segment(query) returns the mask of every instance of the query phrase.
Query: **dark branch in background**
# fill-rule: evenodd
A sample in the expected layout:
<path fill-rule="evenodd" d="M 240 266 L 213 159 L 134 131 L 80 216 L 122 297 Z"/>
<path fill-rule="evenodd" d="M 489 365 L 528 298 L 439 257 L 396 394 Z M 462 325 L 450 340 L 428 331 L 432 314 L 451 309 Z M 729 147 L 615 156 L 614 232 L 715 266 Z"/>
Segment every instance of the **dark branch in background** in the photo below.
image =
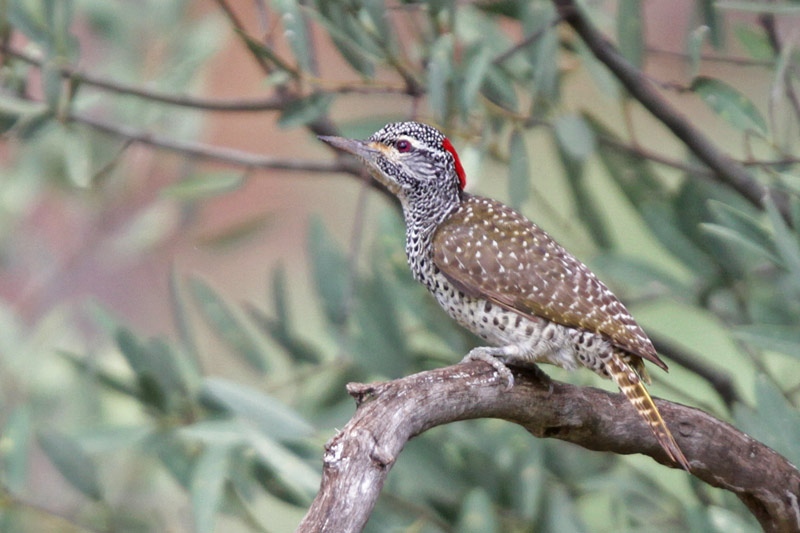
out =
<path fill-rule="evenodd" d="M 676 346 L 672 341 L 657 335 L 650 335 L 657 351 L 666 356 L 676 363 L 706 380 L 715 390 L 719 395 L 730 412 L 735 403 L 742 400 L 730 375 L 723 370 L 706 362 Z"/>
<path fill-rule="evenodd" d="M 56 67 L 62 76 L 86 85 L 120 94 L 133 96 L 156 102 L 208 111 L 241 112 L 270 111 L 280 111 L 295 98 L 285 95 L 272 95 L 260 98 L 222 100 L 172 94 L 156 90 L 130 85 L 96 76 L 69 66 Z M 340 94 L 351 93 L 372 93 L 405 94 L 401 87 L 382 85 L 361 85 L 340 84 L 323 90 L 323 92 L 332 92 Z M 0 52 L 31 65 L 42 67 L 43 60 L 33 55 L 10 47 L 0 48 Z"/>
<path fill-rule="evenodd" d="M 481 363 L 473 362 L 420 373 L 390 382 L 368 384 L 349 384 L 348 391 L 356 398 L 358 409 L 345 428 L 327 443 L 323 461 L 323 476 L 320 490 L 297 532 L 359 532 L 366 523 L 388 474 L 408 440 L 435 426 L 473 418 L 498 418 L 519 424 L 536 437 L 557 438 L 593 450 L 624 454 L 641 453 L 652 457 L 658 462 L 674 467 L 634 409 L 623 396 L 588 387 L 578 387 L 541 378 L 532 372 L 515 369 L 516 386 L 507 392 L 491 368 Z M 800 472 L 780 455 L 731 426 L 697 409 L 657 399 L 657 405 L 691 464 L 693 475 L 711 485 L 731 491 L 746 505 L 767 532 L 800 531 Z"/>
<path fill-rule="evenodd" d="M 335 161 L 317 161 L 255 154 L 235 149 L 219 147 L 191 141 L 186 141 L 172 138 L 76 113 L 71 113 L 66 120 L 85 124 L 98 131 L 133 142 L 167 150 L 189 156 L 255 169 L 275 169 L 318 172 L 343 172 L 366 179 L 360 166 L 353 160 L 343 158 Z"/>
<path fill-rule="evenodd" d="M 764 196 L 770 195 L 787 223 L 792 224 L 787 202 L 784 196 L 773 193 L 753 179 L 746 169 L 722 152 L 701 132 L 695 128 L 685 116 L 669 104 L 656 90 L 644 74 L 626 60 L 607 39 L 590 24 L 579 11 L 573 0 L 552 0 L 558 11 L 592 51 L 597 58 L 607 66 L 633 97 L 637 100 L 676 135 L 696 156 L 713 170 L 717 179 L 721 182 L 733 188 L 749 201 L 760 208 L 764 208 Z"/>
<path fill-rule="evenodd" d="M 552 27 L 563 21 L 563 15 L 558 15 L 544 26 L 540 28 L 524 39 L 496 57 L 491 61 L 495 65 L 500 65 L 514 55 L 540 39 L 543 34 Z"/>

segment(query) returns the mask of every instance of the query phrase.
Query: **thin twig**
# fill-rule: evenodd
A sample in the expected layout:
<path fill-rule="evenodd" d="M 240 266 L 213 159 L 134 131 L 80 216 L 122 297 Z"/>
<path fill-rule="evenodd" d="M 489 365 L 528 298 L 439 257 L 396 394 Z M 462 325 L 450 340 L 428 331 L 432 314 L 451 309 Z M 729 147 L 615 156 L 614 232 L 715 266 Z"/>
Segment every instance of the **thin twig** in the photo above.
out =
<path fill-rule="evenodd" d="M 282 158 L 273 156 L 256 154 L 235 149 L 214 146 L 192 141 L 181 140 L 119 124 L 114 123 L 77 113 L 72 113 L 66 118 L 70 121 L 84 124 L 96 130 L 137 143 L 167 150 L 189 156 L 255 169 L 275 169 L 314 172 L 342 172 L 361 176 L 360 167 L 343 158 L 335 161 L 320 161 L 292 158 Z"/>
<path fill-rule="evenodd" d="M 174 94 L 127 84 L 99 77 L 69 66 L 58 66 L 57 69 L 63 77 L 71 79 L 86 85 L 120 94 L 133 96 L 156 102 L 208 111 L 241 112 L 270 111 L 280 110 L 297 97 L 282 94 L 259 98 L 221 99 L 214 99 Z M 321 92 L 345 94 L 349 93 L 404 94 L 404 87 L 369 83 L 358 83 L 338 82 L 310 77 L 303 79 L 318 88 Z M 8 47 L 0 50 L 10 56 L 35 66 L 42 67 L 43 60 L 32 54 Z"/>
<path fill-rule="evenodd" d="M 700 56 L 703 61 L 713 62 L 726 63 L 742 66 L 765 67 L 770 67 L 774 66 L 774 61 L 768 60 L 761 60 L 741 57 L 721 56 L 710 54 L 703 54 Z M 647 47 L 647 53 L 669 56 L 687 60 L 691 57 L 687 53 L 652 47 Z"/>
<path fill-rule="evenodd" d="M 524 39 L 496 57 L 492 60 L 492 64 L 496 65 L 500 65 L 518 52 L 524 49 L 541 38 L 544 33 L 554 26 L 555 26 L 563 20 L 563 16 L 559 14 L 556 17 Z"/>

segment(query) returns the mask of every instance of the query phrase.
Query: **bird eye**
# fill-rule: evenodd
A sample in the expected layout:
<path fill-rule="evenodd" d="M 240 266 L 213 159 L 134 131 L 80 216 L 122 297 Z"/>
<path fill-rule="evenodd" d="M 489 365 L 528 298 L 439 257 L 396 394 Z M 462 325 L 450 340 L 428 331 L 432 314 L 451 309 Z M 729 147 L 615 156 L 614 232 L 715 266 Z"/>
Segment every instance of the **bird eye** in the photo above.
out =
<path fill-rule="evenodd" d="M 399 152 L 407 152 L 411 149 L 411 145 L 409 141 L 405 140 L 400 140 L 396 142 L 396 147 Z"/>

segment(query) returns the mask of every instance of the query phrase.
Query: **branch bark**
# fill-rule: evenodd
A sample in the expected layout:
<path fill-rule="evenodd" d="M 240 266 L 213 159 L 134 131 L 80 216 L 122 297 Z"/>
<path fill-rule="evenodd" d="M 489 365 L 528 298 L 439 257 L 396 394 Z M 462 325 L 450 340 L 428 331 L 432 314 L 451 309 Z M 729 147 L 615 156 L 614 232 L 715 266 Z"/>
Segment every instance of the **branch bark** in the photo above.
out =
<path fill-rule="evenodd" d="M 298 528 L 297 532 L 359 532 L 367 521 L 389 472 L 408 440 L 435 426 L 461 420 L 486 417 L 504 419 L 521 425 L 534 436 L 555 438 L 577 444 L 588 449 L 622 454 L 643 453 L 663 464 L 674 467 L 636 412 L 623 396 L 588 387 L 579 387 L 550 380 L 530 370 L 513 368 L 517 385 L 507 392 L 492 369 L 479 362 L 471 362 L 416 374 L 394 381 L 369 384 L 348 384 L 348 390 L 358 404 L 356 413 L 346 426 L 326 444 L 323 460 L 323 477 L 319 493 Z M 700 410 L 662 400 L 655 401 L 690 463 L 693 475 L 706 483 L 734 492 L 768 532 L 800 531 L 800 472 L 782 456 L 729 425 Z"/>

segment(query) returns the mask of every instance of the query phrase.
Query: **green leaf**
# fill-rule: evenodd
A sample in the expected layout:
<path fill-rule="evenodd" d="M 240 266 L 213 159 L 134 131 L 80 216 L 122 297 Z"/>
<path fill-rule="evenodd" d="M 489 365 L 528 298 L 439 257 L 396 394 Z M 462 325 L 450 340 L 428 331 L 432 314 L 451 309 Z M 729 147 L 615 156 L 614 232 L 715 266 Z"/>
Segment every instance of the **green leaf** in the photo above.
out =
<path fill-rule="evenodd" d="M 207 378 L 204 382 L 202 391 L 204 396 L 220 404 L 233 413 L 251 422 L 267 435 L 277 440 L 297 440 L 313 434 L 313 427 L 292 409 L 260 391 L 247 386 L 219 378 Z"/>
<path fill-rule="evenodd" d="M 549 100 L 556 101 L 559 95 L 558 75 L 559 73 L 559 45 L 558 28 L 552 26 L 542 35 L 538 44 L 535 49 L 535 58 L 533 66 L 534 70 L 534 80 L 537 94 L 542 96 Z M 513 85 L 508 88 L 513 91 Z"/>
<path fill-rule="evenodd" d="M 784 325 L 758 324 L 756 325 L 740 326 L 734 330 L 734 335 L 741 340 L 749 344 L 758 349 L 771 350 L 800 358 L 800 327 Z"/>
<path fill-rule="evenodd" d="M 93 178 L 92 165 L 91 143 L 86 131 L 80 128 L 72 127 L 68 127 L 64 129 L 65 137 L 63 147 L 63 154 L 68 177 L 71 183 L 77 187 L 82 188 L 87 188 L 91 187 Z"/>
<path fill-rule="evenodd" d="M 62 90 L 62 76 L 57 64 L 51 60 L 47 60 L 42 65 L 41 73 L 42 83 L 42 90 L 48 107 L 54 114 L 60 110 Z"/>
<path fill-rule="evenodd" d="M 311 502 L 320 486 L 320 475 L 316 469 L 311 467 L 293 452 L 272 439 L 247 427 L 243 432 L 248 442 L 252 447 L 257 459 L 266 471 L 266 476 L 260 476 L 259 480 L 272 493 L 288 502 L 305 507 Z"/>
<path fill-rule="evenodd" d="M 398 304 L 388 289 L 388 282 L 380 273 L 380 265 L 373 261 L 375 276 L 361 284 L 355 314 L 355 322 L 359 330 L 355 337 L 354 355 L 362 368 L 374 374 L 393 377 L 400 377 L 408 372 L 409 358 L 407 348 L 407 337 L 401 326 L 397 310 Z"/>
<path fill-rule="evenodd" d="M 449 86 L 452 74 L 453 34 L 447 33 L 439 37 L 432 46 L 428 66 L 428 87 L 429 105 L 436 119 L 441 123 L 445 123 L 449 109 Z"/>
<path fill-rule="evenodd" d="M 35 102 L 30 100 L 19 98 L 0 92 L 0 115 L 15 117 L 29 117 L 41 115 L 49 112 L 47 106 L 41 102 Z"/>
<path fill-rule="evenodd" d="M 39 2 L 33 4 L 38 8 L 34 11 L 28 10 L 31 6 L 32 2 L 24 2 L 16 1 L 10 3 L 7 13 L 8 21 L 15 29 L 20 31 L 33 41 L 45 47 L 50 41 L 50 28 L 48 28 L 45 17 L 44 6 Z"/>
<path fill-rule="evenodd" d="M 767 195 L 764 200 L 764 205 L 775 234 L 775 243 L 778 252 L 785 266 L 794 276 L 795 282 L 800 283 L 800 243 L 798 240 L 798 236 L 792 229 L 788 227 L 781 214 L 775 205 L 771 197 Z"/>
<path fill-rule="evenodd" d="M 776 255 L 768 248 L 763 247 L 760 243 L 740 233 L 734 229 L 724 226 L 712 223 L 703 223 L 698 225 L 703 233 L 719 241 L 723 246 L 735 248 L 738 252 L 742 252 L 749 256 L 754 255 L 767 259 L 772 262 L 778 261 Z"/>
<path fill-rule="evenodd" d="M 725 44 L 725 18 L 715 7 L 716 0 L 701 0 L 698 4 L 698 9 L 700 13 L 701 22 L 710 27 L 710 39 L 713 46 L 719 50 L 723 48 Z"/>
<path fill-rule="evenodd" d="M 724 82 L 716 79 L 700 76 L 693 81 L 692 88 L 710 108 L 736 128 L 742 130 L 754 130 L 766 136 L 767 126 L 762 115 L 752 102 L 740 92 Z"/>
<path fill-rule="evenodd" d="M 580 115 L 568 114 L 559 116 L 554 122 L 554 129 L 557 141 L 564 152 L 571 157 L 583 161 L 593 154 L 596 148 L 596 140 L 593 132 L 587 123 Z"/>
<path fill-rule="evenodd" d="M 246 362 L 255 369 L 261 372 L 268 371 L 268 364 L 265 355 L 268 349 L 264 340 L 253 325 L 249 323 L 241 311 L 230 307 L 207 283 L 195 278 L 190 280 L 190 291 L 203 316 L 214 328 L 214 332 Z"/>
<path fill-rule="evenodd" d="M 688 43 L 688 49 L 690 72 L 690 79 L 694 80 L 698 76 L 700 67 L 701 57 L 704 42 L 706 37 L 710 31 L 710 27 L 706 25 L 702 25 L 691 32 Z"/>
<path fill-rule="evenodd" d="M 0 477 L 4 486 L 13 492 L 20 493 L 24 488 L 29 474 L 29 460 L 32 420 L 30 409 L 24 403 L 15 408 L 8 416 L 0 434 Z"/>
<path fill-rule="evenodd" d="M 466 496 L 463 502 L 455 531 L 458 533 L 489 533 L 499 531 L 498 521 L 496 516 L 489 496 L 484 489 L 476 488 L 470 491 Z"/>
<path fill-rule="evenodd" d="M 306 72 L 313 72 L 311 56 L 308 45 L 311 41 L 306 29 L 306 25 L 301 12 L 300 2 L 293 0 L 273 0 L 273 4 L 275 8 L 281 15 L 281 21 L 283 25 L 284 35 L 290 46 L 301 69 Z"/>
<path fill-rule="evenodd" d="M 775 258 L 775 248 L 773 239 L 766 227 L 749 214 L 717 200 L 712 199 L 708 201 L 708 206 L 713 217 L 721 224 L 735 231 L 761 248 L 769 252 Z"/>
<path fill-rule="evenodd" d="M 184 349 L 191 357 L 195 372 L 199 374 L 202 368 L 193 325 L 190 315 L 189 306 L 186 300 L 185 292 L 180 275 L 174 263 L 170 265 L 170 271 L 168 280 L 170 308 L 181 345 Z"/>
<path fill-rule="evenodd" d="M 225 484 L 229 466 L 229 448 L 225 446 L 207 446 L 195 465 L 190 488 L 195 530 L 199 533 L 213 533 L 215 524 L 215 516 L 223 500 Z"/>
<path fill-rule="evenodd" d="M 517 465 L 512 471 L 512 488 L 510 492 L 514 510 L 522 518 L 529 521 L 534 521 L 541 509 L 542 497 L 544 492 L 547 472 L 544 463 L 544 447 L 537 443 L 521 454 Z"/>
<path fill-rule="evenodd" d="M 529 197 L 530 187 L 530 168 L 525 141 L 523 134 L 520 130 L 515 129 L 511 135 L 509 149 L 509 176 L 508 181 L 510 204 L 514 207 L 518 209 L 526 202 Z"/>
<path fill-rule="evenodd" d="M 462 104 L 461 104 L 463 116 L 467 116 L 474 106 L 480 89 L 483 84 L 484 80 L 492 60 L 491 49 L 487 46 L 479 43 L 470 54 L 464 74 L 464 82 L 461 86 Z"/>
<path fill-rule="evenodd" d="M 272 227 L 275 221 L 273 213 L 264 213 L 255 215 L 235 222 L 211 233 L 200 236 L 197 240 L 198 244 L 204 247 L 219 249 L 232 248 L 258 235 L 262 232 Z"/>
<path fill-rule="evenodd" d="M 490 65 L 481 88 L 481 94 L 489 100 L 500 107 L 509 111 L 516 112 L 518 101 L 516 93 L 514 89 L 514 82 L 512 78 L 500 68 L 494 65 Z"/>
<path fill-rule="evenodd" d="M 769 61 L 774 58 L 774 52 L 764 31 L 762 30 L 756 30 L 746 25 L 740 25 L 735 28 L 735 33 L 740 43 L 747 52 L 749 56 L 756 60 Z"/>
<path fill-rule="evenodd" d="M 163 412 L 168 410 L 167 391 L 162 382 L 151 355 L 147 349 L 134 335 L 131 331 L 124 328 L 118 328 L 116 335 L 116 341 L 119 349 L 136 375 L 140 396 L 144 402 L 155 407 Z"/>
<path fill-rule="evenodd" d="M 288 321 L 287 317 L 273 319 L 255 307 L 248 306 L 247 310 L 249 315 L 255 323 L 270 335 L 272 339 L 288 352 L 296 362 L 302 362 L 319 363 L 321 359 L 319 350 L 303 339 L 296 334 Z"/>
<path fill-rule="evenodd" d="M 293 100 L 283 108 L 278 123 L 281 128 L 291 128 L 306 125 L 316 120 L 325 114 L 333 100 L 333 95 L 326 93 L 314 93 L 304 98 Z"/>
<path fill-rule="evenodd" d="M 323 309 L 329 321 L 335 325 L 342 325 L 346 318 L 345 314 L 346 296 L 349 284 L 349 265 L 347 259 L 335 243 L 333 238 L 320 218 L 313 217 L 310 224 L 308 240 L 312 265 L 312 272 L 317 292 L 322 299 Z"/>
<path fill-rule="evenodd" d="M 91 499 L 98 501 L 102 499 L 102 493 L 98 481 L 94 462 L 74 440 L 54 430 L 46 430 L 38 433 L 38 441 L 44 453 L 69 484 Z"/>
<path fill-rule="evenodd" d="M 800 419 L 796 410 L 788 402 L 778 389 L 763 374 L 756 377 L 756 395 L 757 407 L 755 411 L 741 404 L 737 404 L 735 411 L 735 417 L 738 425 L 741 429 L 777 451 L 783 455 L 794 464 L 800 463 Z"/>
<path fill-rule="evenodd" d="M 564 115 L 555 120 L 554 131 L 557 143 L 559 156 L 564 167 L 577 212 L 586 228 L 590 232 L 595 243 L 602 248 L 609 248 L 612 243 L 602 216 L 591 193 L 587 188 L 584 177 L 585 160 L 594 152 L 596 146 L 594 134 L 584 119 L 576 115 Z"/>
<path fill-rule="evenodd" d="M 87 357 L 82 356 L 63 350 L 59 350 L 56 352 L 76 369 L 76 371 L 88 374 L 99 384 L 109 389 L 134 398 L 138 400 L 142 399 L 140 389 L 132 382 L 126 379 L 121 378 L 107 371 L 97 368 L 95 364 Z"/>
<path fill-rule="evenodd" d="M 675 278 L 668 271 L 637 257 L 632 257 L 611 252 L 594 258 L 591 265 L 604 275 L 600 278 L 607 278 L 612 284 L 632 288 L 631 298 L 637 295 L 643 296 L 655 291 L 662 292 L 674 298 L 682 298 L 687 301 L 692 301 L 694 294 L 689 286 Z"/>
<path fill-rule="evenodd" d="M 617 23 L 618 43 L 620 51 L 624 57 L 636 67 L 641 67 L 644 50 L 642 32 L 642 9 L 640 0 L 620 0 L 617 9 Z"/>
<path fill-rule="evenodd" d="M 182 200 L 191 201 L 209 198 L 217 196 L 237 190 L 241 187 L 244 182 L 244 174 L 237 172 L 204 172 L 193 174 L 185 178 L 162 189 L 161 193 L 166 196 Z"/>

